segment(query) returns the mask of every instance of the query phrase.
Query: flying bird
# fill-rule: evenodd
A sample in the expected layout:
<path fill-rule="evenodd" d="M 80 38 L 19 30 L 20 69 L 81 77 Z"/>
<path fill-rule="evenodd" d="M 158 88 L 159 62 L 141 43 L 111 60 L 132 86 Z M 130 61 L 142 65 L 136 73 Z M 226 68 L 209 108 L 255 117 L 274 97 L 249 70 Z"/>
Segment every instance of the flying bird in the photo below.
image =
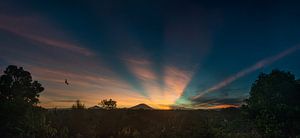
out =
<path fill-rule="evenodd" d="M 65 80 L 65 84 L 68 85 L 70 84 L 68 82 L 66 78 Z"/>

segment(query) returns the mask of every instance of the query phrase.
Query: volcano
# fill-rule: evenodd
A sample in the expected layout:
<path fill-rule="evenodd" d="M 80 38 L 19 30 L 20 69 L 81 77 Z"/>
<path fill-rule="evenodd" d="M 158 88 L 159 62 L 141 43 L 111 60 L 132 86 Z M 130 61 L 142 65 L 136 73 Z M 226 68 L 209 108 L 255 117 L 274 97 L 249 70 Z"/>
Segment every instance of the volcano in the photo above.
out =
<path fill-rule="evenodd" d="M 142 103 L 143 104 L 139 104 L 130 108 L 130 109 L 137 110 L 153 110 L 153 108 L 146 104 Z"/>

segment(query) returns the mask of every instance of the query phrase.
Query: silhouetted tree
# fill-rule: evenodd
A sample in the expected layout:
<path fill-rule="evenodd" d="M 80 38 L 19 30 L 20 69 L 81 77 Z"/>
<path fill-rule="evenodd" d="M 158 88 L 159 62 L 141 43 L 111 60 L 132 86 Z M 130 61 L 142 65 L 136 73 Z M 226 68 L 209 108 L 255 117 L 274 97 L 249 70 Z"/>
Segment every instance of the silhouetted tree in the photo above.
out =
<path fill-rule="evenodd" d="M 105 109 L 115 109 L 117 105 L 117 102 L 111 99 L 107 100 L 108 99 L 106 99 L 102 100 L 99 104 L 101 106 Z"/>
<path fill-rule="evenodd" d="M 3 104 L 14 104 L 19 103 L 17 104 L 35 105 L 39 102 L 38 97 L 39 97 L 39 93 L 41 93 L 44 89 L 41 85 L 41 84 L 36 81 L 33 81 L 31 75 L 28 71 L 24 71 L 22 67 L 18 68 L 17 66 L 11 65 L 6 68 L 6 69 L 0 79 L 0 103 Z"/>
<path fill-rule="evenodd" d="M 39 95 L 44 89 L 40 83 L 32 80 L 31 74 L 27 71 L 26 71 L 21 67 L 11 65 L 6 68 L 3 75 L 1 75 L 0 80 L 0 131 L 1 137 L 43 137 L 49 133 L 56 132 L 47 123 L 42 113 L 43 109 L 37 106 Z"/>
<path fill-rule="evenodd" d="M 300 87 L 299 82 L 296 81 L 294 75 L 289 72 L 286 72 L 277 70 L 273 70 L 270 74 L 261 73 L 258 78 L 253 84 L 250 93 L 250 97 L 246 101 L 246 107 L 245 105 L 246 112 L 250 118 L 254 120 L 255 123 L 262 133 L 268 136 L 294 136 L 300 133 L 299 129 L 299 119 L 300 99 Z"/>
<path fill-rule="evenodd" d="M 85 105 L 79 100 L 76 100 L 75 104 L 72 105 L 72 109 L 85 109 Z"/>

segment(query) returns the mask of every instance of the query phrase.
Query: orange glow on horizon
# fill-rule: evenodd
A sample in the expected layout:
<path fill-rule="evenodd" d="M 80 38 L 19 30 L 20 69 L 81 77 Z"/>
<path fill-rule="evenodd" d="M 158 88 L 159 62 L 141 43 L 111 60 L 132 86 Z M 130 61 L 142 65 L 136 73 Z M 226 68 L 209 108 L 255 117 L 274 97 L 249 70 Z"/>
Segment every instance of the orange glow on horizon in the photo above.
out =
<path fill-rule="evenodd" d="M 236 108 L 240 106 L 227 104 L 221 104 L 223 105 L 219 105 L 208 107 L 206 108 L 209 109 L 220 109 L 233 107 Z"/>

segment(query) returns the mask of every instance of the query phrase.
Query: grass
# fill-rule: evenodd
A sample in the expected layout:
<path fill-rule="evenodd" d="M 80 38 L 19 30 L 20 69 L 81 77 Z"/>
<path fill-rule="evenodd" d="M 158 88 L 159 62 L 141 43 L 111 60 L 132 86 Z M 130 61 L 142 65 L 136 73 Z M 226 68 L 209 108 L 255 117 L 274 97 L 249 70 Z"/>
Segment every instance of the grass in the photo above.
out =
<path fill-rule="evenodd" d="M 236 109 L 225 109 L 223 110 L 51 110 L 47 111 L 47 119 L 56 130 L 57 128 L 57 137 L 97 137 L 114 138 L 118 137 L 122 138 L 129 137 L 157 138 L 162 137 L 164 138 L 189 137 L 260 137 L 251 123 L 242 117 L 240 110 Z"/>

